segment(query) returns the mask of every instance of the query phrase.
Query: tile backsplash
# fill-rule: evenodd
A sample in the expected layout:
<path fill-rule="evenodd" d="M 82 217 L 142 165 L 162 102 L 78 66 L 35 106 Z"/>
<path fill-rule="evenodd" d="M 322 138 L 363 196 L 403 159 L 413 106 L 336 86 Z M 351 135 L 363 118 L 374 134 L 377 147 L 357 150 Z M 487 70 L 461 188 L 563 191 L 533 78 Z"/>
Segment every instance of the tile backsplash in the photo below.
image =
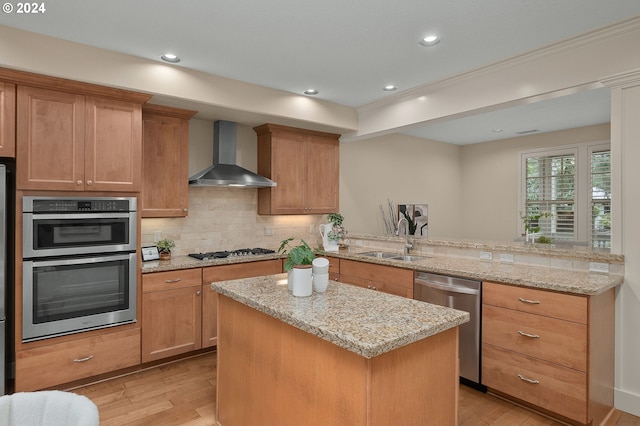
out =
<path fill-rule="evenodd" d="M 321 239 L 318 230 L 318 225 L 326 222 L 326 215 L 298 215 L 264 216 L 257 214 L 257 189 L 251 188 L 189 187 L 189 215 L 184 218 L 154 218 L 142 219 L 142 246 L 154 246 L 154 236 L 159 231 L 161 238 L 173 239 L 177 245 L 172 252 L 176 255 L 185 255 L 190 253 L 257 247 L 277 249 L 283 239 L 293 236 L 297 239 L 303 239 L 313 246 L 321 245 Z"/>

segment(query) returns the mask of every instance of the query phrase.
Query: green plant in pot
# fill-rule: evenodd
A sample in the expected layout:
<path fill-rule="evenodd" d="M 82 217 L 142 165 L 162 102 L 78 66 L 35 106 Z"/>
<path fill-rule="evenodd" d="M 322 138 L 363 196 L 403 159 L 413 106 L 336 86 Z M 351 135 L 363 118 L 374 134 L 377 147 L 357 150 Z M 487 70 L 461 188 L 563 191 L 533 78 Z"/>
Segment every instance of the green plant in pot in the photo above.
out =
<path fill-rule="evenodd" d="M 284 264 L 284 270 L 288 272 L 288 289 L 293 292 L 293 296 L 298 296 L 297 292 L 301 288 L 302 282 L 297 282 L 299 278 L 296 281 L 295 290 L 294 287 L 294 269 L 303 268 L 308 268 L 310 272 L 316 252 L 303 240 L 300 240 L 300 244 L 292 248 L 291 243 L 295 238 L 291 237 L 282 241 L 278 251 L 279 254 L 286 255 L 286 260 Z M 311 294 L 310 285 L 311 287 L 310 273 L 309 276 L 309 280 L 306 284 L 308 290 L 306 294 L 301 294 L 306 296 Z"/>
<path fill-rule="evenodd" d="M 332 224 L 332 229 L 327 233 L 327 237 L 329 240 L 338 241 L 344 240 L 346 237 L 347 231 L 342 225 L 344 218 L 340 213 L 335 212 L 333 213 L 329 213 L 327 216 L 328 221 Z"/>
<path fill-rule="evenodd" d="M 167 239 L 162 239 L 157 242 L 156 245 L 158 249 L 160 255 L 160 259 L 163 260 L 169 260 L 171 256 L 171 249 L 175 247 L 175 243 L 173 240 Z"/>
<path fill-rule="evenodd" d="M 285 271 L 290 271 L 295 265 L 311 265 L 315 257 L 316 252 L 303 240 L 301 240 L 300 244 L 292 248 L 290 243 L 294 240 L 294 236 L 282 241 L 278 251 L 279 254 L 288 256 L 284 266 Z"/>

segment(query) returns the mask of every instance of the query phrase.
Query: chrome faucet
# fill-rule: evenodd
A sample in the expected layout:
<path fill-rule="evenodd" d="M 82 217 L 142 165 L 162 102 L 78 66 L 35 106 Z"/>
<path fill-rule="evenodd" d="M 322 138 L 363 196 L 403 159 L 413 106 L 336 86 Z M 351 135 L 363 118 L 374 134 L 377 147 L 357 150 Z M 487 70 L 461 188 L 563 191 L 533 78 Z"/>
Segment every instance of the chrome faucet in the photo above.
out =
<path fill-rule="evenodd" d="M 405 237 L 404 250 L 403 252 L 404 256 L 410 255 L 409 254 L 410 250 L 413 248 L 413 244 L 409 242 L 409 223 L 407 219 L 408 218 L 402 217 L 398 222 L 396 235 L 400 235 L 401 224 L 402 226 L 404 223 L 404 233 Z"/>

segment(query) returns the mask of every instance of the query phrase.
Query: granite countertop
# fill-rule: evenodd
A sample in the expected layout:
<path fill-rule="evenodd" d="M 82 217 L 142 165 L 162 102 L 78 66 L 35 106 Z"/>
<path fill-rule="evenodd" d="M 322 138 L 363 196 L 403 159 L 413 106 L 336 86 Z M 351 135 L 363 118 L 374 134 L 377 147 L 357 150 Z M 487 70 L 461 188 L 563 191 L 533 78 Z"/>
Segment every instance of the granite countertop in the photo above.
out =
<path fill-rule="evenodd" d="M 362 253 L 370 250 L 346 250 L 336 253 L 330 253 L 329 256 L 405 268 L 421 272 L 429 272 L 485 281 L 490 281 L 582 295 L 596 295 L 602 293 L 623 283 L 625 277 L 620 274 L 592 272 L 585 270 L 576 270 L 569 267 L 562 268 L 562 261 L 558 259 L 556 267 L 480 260 L 464 257 L 441 255 L 427 255 L 424 260 L 411 262 L 376 258 L 362 255 Z M 265 260 L 278 259 L 280 255 L 273 254 L 215 259 L 203 261 L 186 256 L 173 256 L 170 261 L 161 261 L 145 262 L 142 266 L 142 273 L 158 272 L 232 264 Z"/>
<path fill-rule="evenodd" d="M 423 256 L 423 260 L 411 262 L 376 258 L 352 252 L 346 252 L 331 253 L 330 256 L 346 259 L 362 261 L 411 269 L 418 271 L 457 276 L 470 279 L 495 282 L 583 295 L 596 295 L 602 293 L 623 283 L 624 279 L 623 275 L 587 271 L 568 268 L 539 266 L 526 264 L 506 263 L 495 261 L 488 261 L 463 257 L 441 255 Z"/>
<path fill-rule="evenodd" d="M 308 297 L 295 297 L 287 288 L 287 273 L 260 277 L 216 282 L 211 284 L 212 289 L 223 295 L 366 358 L 373 358 L 457 326 L 469 321 L 469 313 L 371 290 L 330 280 L 326 293 L 314 293 Z"/>
<path fill-rule="evenodd" d="M 170 271 L 184 269 L 199 268 L 211 266 L 217 266 L 231 264 L 260 261 L 275 259 L 281 257 L 276 253 L 269 254 L 246 256 L 238 256 L 206 260 L 201 260 L 193 258 L 189 256 L 172 256 L 170 260 L 166 261 L 153 261 L 143 262 L 141 269 L 143 274 L 148 273 Z"/>

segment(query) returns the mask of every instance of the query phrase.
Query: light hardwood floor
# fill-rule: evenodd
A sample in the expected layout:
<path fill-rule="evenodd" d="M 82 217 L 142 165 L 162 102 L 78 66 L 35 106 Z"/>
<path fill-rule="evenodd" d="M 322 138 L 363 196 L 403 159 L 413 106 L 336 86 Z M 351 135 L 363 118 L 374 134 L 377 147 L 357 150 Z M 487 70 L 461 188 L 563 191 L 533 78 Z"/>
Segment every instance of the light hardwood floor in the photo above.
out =
<path fill-rule="evenodd" d="M 155 367 L 132 374 L 70 390 L 76 393 L 87 396 L 98 406 L 102 425 L 147 425 L 160 426 L 181 425 L 198 426 L 215 424 L 215 401 L 216 357 L 214 352 Z M 498 425 L 511 426 L 562 425 L 555 421 L 490 395 L 479 392 L 461 384 L 459 406 L 459 426 Z M 640 426 L 640 418 L 617 411 L 608 424 L 620 426 Z"/>

